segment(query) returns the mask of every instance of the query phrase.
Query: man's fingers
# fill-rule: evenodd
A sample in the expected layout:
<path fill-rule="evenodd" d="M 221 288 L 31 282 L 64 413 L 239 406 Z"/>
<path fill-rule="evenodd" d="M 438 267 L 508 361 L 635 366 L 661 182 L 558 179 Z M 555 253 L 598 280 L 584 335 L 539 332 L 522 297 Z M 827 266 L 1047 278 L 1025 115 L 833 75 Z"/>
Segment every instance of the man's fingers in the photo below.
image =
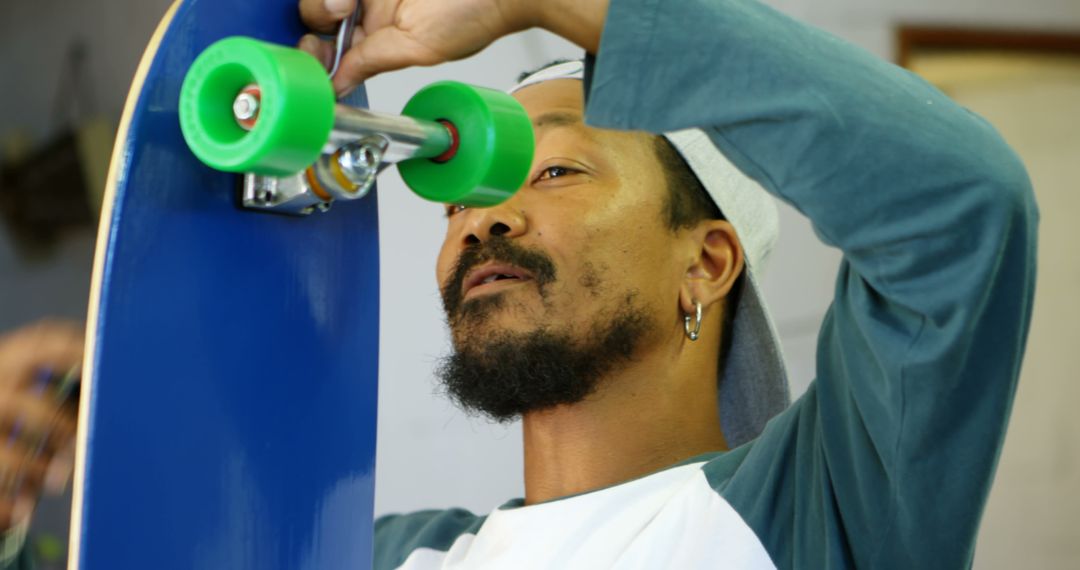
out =
<path fill-rule="evenodd" d="M 367 34 L 371 34 L 380 29 L 387 27 L 393 27 L 395 20 L 395 16 L 400 4 L 400 0 L 364 0 L 362 11 L 361 19 L 356 28 L 362 29 Z M 354 38 L 354 46 L 356 41 Z"/>
<path fill-rule="evenodd" d="M 77 423 L 74 414 L 68 413 L 70 410 L 58 408 L 56 403 L 48 400 L 44 397 L 40 398 L 22 392 L 7 395 L 0 403 L 0 424 L 31 433 L 44 433 L 48 431 L 56 430 L 65 433 L 74 433 Z"/>
<path fill-rule="evenodd" d="M 71 434 L 64 441 L 41 447 L 31 438 L 10 438 L 11 430 L 4 430 L 4 439 L 0 439 L 0 530 L 6 530 L 17 524 L 28 520 L 42 492 L 47 491 L 53 494 L 61 493 L 70 479 L 73 469 L 75 445 Z"/>
<path fill-rule="evenodd" d="M 324 41 L 314 34 L 307 34 L 301 38 L 298 48 L 316 57 L 324 67 L 329 71 L 333 63 L 334 51 L 334 47 L 333 43 Z"/>
<path fill-rule="evenodd" d="M 39 489 L 46 475 L 48 467 L 47 461 L 41 457 L 32 457 L 32 449 L 19 445 L 6 445 L 0 444 L 0 495 L 9 495 L 18 490 L 23 490 L 36 493 Z M 13 489 L 14 484 L 21 484 L 21 489 Z"/>
<path fill-rule="evenodd" d="M 323 33 L 333 33 L 341 21 L 352 14 L 357 0 L 300 0 L 300 7 L 301 19 L 313 30 Z"/>
<path fill-rule="evenodd" d="M 83 328 L 75 323 L 60 321 L 46 320 L 34 324 L 0 338 L 0 383 L 24 385 L 32 380 L 35 373 L 44 369 L 63 373 L 80 364 L 83 356 Z"/>
<path fill-rule="evenodd" d="M 68 406 L 57 408 L 55 403 L 23 393 L 10 394 L 0 402 L 0 443 L 1 447 L 10 439 L 21 439 L 42 437 L 47 434 L 49 439 L 45 442 L 47 450 L 55 450 L 66 446 L 76 433 L 77 427 L 76 411 Z"/>
<path fill-rule="evenodd" d="M 306 34 L 301 39 L 298 45 L 298 48 L 316 57 L 327 71 L 332 70 L 337 47 L 336 40 L 325 40 L 314 34 Z M 352 39 L 350 46 L 355 46 L 363 42 L 366 36 L 365 32 L 358 27 L 354 29 Z"/>
<path fill-rule="evenodd" d="M 334 89 L 339 96 L 343 96 L 368 79 L 378 74 L 417 65 L 421 66 L 442 63 L 445 59 L 416 41 L 406 33 L 397 28 L 385 27 L 363 37 L 351 50 L 344 55 L 337 74 L 334 79 Z"/>

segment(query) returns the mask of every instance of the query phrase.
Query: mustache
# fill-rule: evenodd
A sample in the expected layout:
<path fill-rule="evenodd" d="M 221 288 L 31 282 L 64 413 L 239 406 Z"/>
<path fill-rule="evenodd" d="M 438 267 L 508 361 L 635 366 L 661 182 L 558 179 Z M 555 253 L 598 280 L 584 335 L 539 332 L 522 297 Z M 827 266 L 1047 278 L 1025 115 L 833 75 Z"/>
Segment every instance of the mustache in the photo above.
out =
<path fill-rule="evenodd" d="M 556 268 L 550 257 L 540 251 L 523 247 L 502 236 L 491 236 L 488 240 L 467 247 L 458 257 L 451 275 L 442 285 L 441 290 L 444 308 L 448 318 L 453 319 L 461 309 L 464 282 L 465 278 L 472 269 L 481 264 L 492 261 L 514 265 L 530 272 L 543 294 L 543 286 L 556 280 Z"/>

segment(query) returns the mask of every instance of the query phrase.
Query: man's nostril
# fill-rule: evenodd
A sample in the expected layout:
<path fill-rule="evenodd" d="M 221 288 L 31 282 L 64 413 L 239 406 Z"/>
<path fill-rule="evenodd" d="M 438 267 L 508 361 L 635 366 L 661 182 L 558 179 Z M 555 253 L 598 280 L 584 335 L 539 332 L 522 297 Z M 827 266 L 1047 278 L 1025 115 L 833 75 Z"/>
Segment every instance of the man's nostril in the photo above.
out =
<path fill-rule="evenodd" d="M 506 234 L 510 232 L 510 227 L 502 222 L 498 222 L 493 224 L 490 230 L 491 235 L 501 236 Z"/>

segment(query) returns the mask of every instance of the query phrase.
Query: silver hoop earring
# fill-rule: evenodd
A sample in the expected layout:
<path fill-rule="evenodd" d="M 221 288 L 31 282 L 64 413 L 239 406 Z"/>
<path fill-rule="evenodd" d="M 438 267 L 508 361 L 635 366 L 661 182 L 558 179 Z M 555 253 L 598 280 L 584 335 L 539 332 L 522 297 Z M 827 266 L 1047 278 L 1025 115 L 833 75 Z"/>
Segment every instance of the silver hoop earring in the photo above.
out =
<path fill-rule="evenodd" d="M 696 341 L 699 336 L 702 320 L 702 306 L 701 302 L 695 301 L 696 306 L 695 323 L 692 331 L 691 328 L 691 316 L 688 314 L 684 315 L 684 327 L 686 335 L 691 341 Z"/>

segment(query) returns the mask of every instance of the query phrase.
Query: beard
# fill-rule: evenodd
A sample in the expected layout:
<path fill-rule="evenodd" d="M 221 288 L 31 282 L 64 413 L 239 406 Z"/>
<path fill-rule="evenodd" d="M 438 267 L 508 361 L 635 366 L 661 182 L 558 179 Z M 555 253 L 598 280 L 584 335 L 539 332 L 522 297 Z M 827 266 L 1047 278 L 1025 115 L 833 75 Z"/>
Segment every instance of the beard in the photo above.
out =
<path fill-rule="evenodd" d="M 600 311 L 593 321 L 584 326 L 569 323 L 560 327 L 541 327 L 529 332 L 482 331 L 484 321 L 505 306 L 505 293 L 490 294 L 464 303 L 460 302 L 460 284 L 466 273 L 477 264 L 492 260 L 510 263 L 531 271 L 535 277 L 543 305 L 548 309 L 552 305 L 543 286 L 555 280 L 554 266 L 543 252 L 524 249 L 504 239 L 496 239 L 463 252 L 451 279 L 443 288 L 443 303 L 454 339 L 454 351 L 441 359 L 436 371 L 448 396 L 466 412 L 482 415 L 501 423 L 512 421 L 527 413 L 580 402 L 597 390 L 605 376 L 631 360 L 642 340 L 652 328 L 648 312 L 638 304 L 636 291 L 627 291 L 612 309 Z M 598 293 L 601 281 L 596 274 L 581 281 L 594 295 Z"/>

